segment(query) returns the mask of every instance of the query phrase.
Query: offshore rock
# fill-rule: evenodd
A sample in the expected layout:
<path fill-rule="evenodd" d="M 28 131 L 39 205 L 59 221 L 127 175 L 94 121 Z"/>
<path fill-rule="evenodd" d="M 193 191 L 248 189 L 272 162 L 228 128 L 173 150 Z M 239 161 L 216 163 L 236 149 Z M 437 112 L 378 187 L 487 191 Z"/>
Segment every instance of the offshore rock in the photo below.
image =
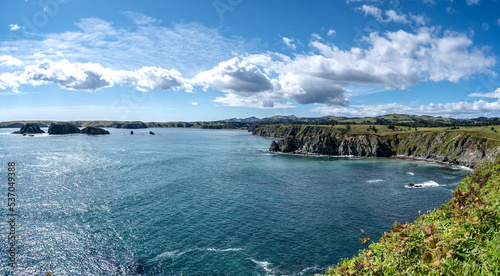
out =
<path fill-rule="evenodd" d="M 80 133 L 80 129 L 74 124 L 72 123 L 68 123 L 62 122 L 64 123 L 52 123 L 49 128 L 48 131 L 49 134 L 67 134 Z"/>
<path fill-rule="evenodd" d="M 19 131 L 13 132 L 13 134 L 34 134 L 45 133 L 45 131 L 41 130 L 39 126 L 35 123 L 28 123 L 24 125 L 23 125 Z"/>
<path fill-rule="evenodd" d="M 107 131 L 101 128 L 97 127 L 86 127 L 79 132 L 83 134 L 94 135 L 108 135 L 111 134 Z"/>

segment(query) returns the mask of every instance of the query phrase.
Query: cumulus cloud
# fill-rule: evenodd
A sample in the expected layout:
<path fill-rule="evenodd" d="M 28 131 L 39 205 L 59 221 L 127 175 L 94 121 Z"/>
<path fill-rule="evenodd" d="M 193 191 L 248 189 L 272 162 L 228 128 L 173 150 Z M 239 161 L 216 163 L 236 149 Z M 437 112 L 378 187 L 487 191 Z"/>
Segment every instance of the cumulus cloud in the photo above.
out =
<path fill-rule="evenodd" d="M 63 60 L 59 62 L 55 62 L 45 59 L 34 65 L 27 66 L 24 71 L 20 76 L 23 83 L 28 83 L 34 86 L 36 86 L 48 83 L 55 83 L 65 89 L 91 91 L 111 86 L 112 82 L 109 78 L 105 77 L 105 68 L 98 64 L 92 63 L 71 63 L 67 60 Z"/>
<path fill-rule="evenodd" d="M 21 27 L 16 24 L 10 24 L 9 26 L 9 30 L 14 31 L 21 29 L 19 28 Z"/>
<path fill-rule="evenodd" d="M 330 36 L 328 37 L 335 35 L 336 33 L 336 31 L 332 29 L 331 29 L 327 32 L 327 36 Z"/>
<path fill-rule="evenodd" d="M 287 47 L 294 50 L 296 49 L 296 45 L 294 44 L 293 43 L 294 39 L 293 38 L 291 39 L 286 37 L 282 37 L 283 41 Z"/>
<path fill-rule="evenodd" d="M 249 96 L 258 93 L 273 90 L 273 85 L 269 77 L 262 72 L 258 67 L 245 61 L 242 61 L 237 57 L 221 63 L 212 69 L 198 74 L 194 79 L 197 84 L 208 86 L 223 92 Z"/>
<path fill-rule="evenodd" d="M 478 97 L 495 98 L 500 99 L 500 88 L 498 88 L 494 91 L 489 93 L 472 93 L 467 96 L 471 97 Z"/>
<path fill-rule="evenodd" d="M 277 53 L 252 55 L 222 63 L 212 72 L 204 77 L 207 83 L 213 82 L 212 87 L 228 93 L 225 103 L 229 102 L 233 105 L 256 105 L 257 99 L 253 93 L 243 93 L 233 86 L 231 91 L 227 87 L 229 83 L 236 83 L 222 73 L 230 68 L 229 72 L 237 71 L 249 75 L 257 74 L 266 81 L 266 92 L 266 96 L 258 95 L 268 100 L 289 99 L 301 104 L 321 104 L 325 106 L 348 106 L 350 102 L 350 92 L 347 88 L 353 85 L 376 86 L 389 89 L 405 89 L 420 82 L 434 81 L 432 82 L 444 81 L 457 82 L 478 73 L 495 74 L 492 70 L 496 63 L 495 57 L 486 55 L 482 50 L 472 47 L 472 41 L 464 34 L 447 31 L 441 35 L 437 30 L 430 28 L 421 28 L 415 34 L 401 30 L 383 34 L 373 33 L 363 39 L 369 46 L 365 49 L 355 47 L 343 51 L 336 46 L 314 41 L 309 44 L 318 52 L 306 54 L 297 54 L 293 58 Z M 254 70 L 237 70 L 242 64 L 251 65 Z"/>
<path fill-rule="evenodd" d="M 2 55 L 1 57 L 0 55 L 0 65 L 13 66 L 22 66 L 24 63 L 20 60 L 11 56 L 6 55 Z"/>
<path fill-rule="evenodd" d="M 312 111 L 326 115 L 345 116 L 375 116 L 389 114 L 399 113 L 421 115 L 437 115 L 454 117 L 475 114 L 476 116 L 479 114 L 485 115 L 490 114 L 500 114 L 500 101 L 490 102 L 479 100 L 480 101 L 436 104 L 431 103 L 427 105 L 413 106 L 406 106 L 398 103 L 394 103 L 374 105 L 355 105 L 348 107 L 329 107 L 325 106 L 316 108 Z"/>
<path fill-rule="evenodd" d="M 183 88 L 187 91 L 191 91 L 192 87 L 181 75 L 177 70 L 173 69 L 170 70 L 157 67 L 144 67 L 134 71 L 121 70 L 117 71 L 104 67 L 96 63 L 72 63 L 65 59 L 58 61 L 53 61 L 48 59 L 44 59 L 35 64 L 26 66 L 23 72 L 15 73 L 5 73 L 0 75 L 0 88 L 5 89 L 17 89 L 20 85 L 27 84 L 37 86 L 51 83 L 59 85 L 62 89 L 72 90 L 93 91 L 112 86 L 116 84 L 124 86 L 136 86 L 139 91 L 147 91 L 143 88 L 145 87 L 155 90 L 166 90 Z"/>

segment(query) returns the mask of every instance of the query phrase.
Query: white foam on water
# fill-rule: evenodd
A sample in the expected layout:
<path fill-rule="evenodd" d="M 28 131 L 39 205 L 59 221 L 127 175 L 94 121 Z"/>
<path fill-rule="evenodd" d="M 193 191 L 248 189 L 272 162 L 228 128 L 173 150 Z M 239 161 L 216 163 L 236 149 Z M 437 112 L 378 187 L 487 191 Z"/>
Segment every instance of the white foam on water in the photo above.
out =
<path fill-rule="evenodd" d="M 370 183 L 375 183 L 382 182 L 385 180 L 379 179 L 371 179 L 373 180 L 368 180 L 365 182 Z"/>
<path fill-rule="evenodd" d="M 167 251 L 160 254 L 155 257 L 156 261 L 158 259 L 169 258 L 174 259 L 179 257 L 187 253 L 195 251 L 202 251 L 219 252 L 223 252 L 240 251 L 244 249 L 240 248 L 229 248 L 225 249 L 207 248 L 193 248 L 195 249 L 190 249 L 183 251 L 176 250 L 172 251 Z"/>
<path fill-rule="evenodd" d="M 407 174 L 411 175 L 415 175 L 415 173 L 411 172 L 407 172 Z"/>
<path fill-rule="evenodd" d="M 413 184 L 416 186 L 413 186 L 405 185 L 406 188 L 421 188 L 436 187 L 441 186 L 436 182 L 431 180 L 426 182 Z"/>
<path fill-rule="evenodd" d="M 250 259 L 255 263 L 256 263 L 259 267 L 263 269 L 268 273 L 272 273 L 273 270 L 270 268 L 268 267 L 272 265 L 271 263 L 264 261 L 258 261 L 254 259 Z"/>
<path fill-rule="evenodd" d="M 204 249 L 207 251 L 222 252 L 236 251 L 240 251 L 244 249 L 240 248 L 235 248 L 221 249 L 209 248 Z M 201 250 L 203 250 L 202 248 Z"/>

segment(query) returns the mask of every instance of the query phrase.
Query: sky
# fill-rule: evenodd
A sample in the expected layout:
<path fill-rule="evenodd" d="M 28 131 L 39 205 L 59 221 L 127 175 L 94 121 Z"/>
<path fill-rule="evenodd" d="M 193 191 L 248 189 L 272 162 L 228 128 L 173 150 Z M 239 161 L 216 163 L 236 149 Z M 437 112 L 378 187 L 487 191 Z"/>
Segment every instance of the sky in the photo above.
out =
<path fill-rule="evenodd" d="M 0 121 L 23 120 L 108 120 L 157 122 L 178 121 L 204 121 L 255 116 L 261 118 L 279 115 L 293 115 L 303 117 L 335 116 L 358 117 L 394 114 L 426 115 L 459 118 L 500 117 L 500 12 L 500 0 L 321 0 L 305 1 L 277 0 L 185 0 L 181 1 L 81 0 L 2 0 L 0 4 Z"/>

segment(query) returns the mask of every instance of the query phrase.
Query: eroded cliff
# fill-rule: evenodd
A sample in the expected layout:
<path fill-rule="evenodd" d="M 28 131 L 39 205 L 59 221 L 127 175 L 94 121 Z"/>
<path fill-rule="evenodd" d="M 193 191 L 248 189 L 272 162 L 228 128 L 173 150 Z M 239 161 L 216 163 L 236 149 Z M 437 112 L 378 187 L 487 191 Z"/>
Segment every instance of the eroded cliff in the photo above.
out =
<path fill-rule="evenodd" d="M 498 154 L 500 150 L 497 146 L 498 142 L 463 131 L 429 131 L 397 132 L 380 135 L 374 134 L 352 134 L 347 130 L 326 126 L 301 126 L 268 125 L 254 128 L 253 135 L 282 139 L 271 143 L 268 151 L 298 154 L 333 155 L 349 155 L 371 157 L 381 157 L 402 156 L 410 158 L 418 158 L 465 166 L 473 168 L 489 160 L 493 160 Z"/>

